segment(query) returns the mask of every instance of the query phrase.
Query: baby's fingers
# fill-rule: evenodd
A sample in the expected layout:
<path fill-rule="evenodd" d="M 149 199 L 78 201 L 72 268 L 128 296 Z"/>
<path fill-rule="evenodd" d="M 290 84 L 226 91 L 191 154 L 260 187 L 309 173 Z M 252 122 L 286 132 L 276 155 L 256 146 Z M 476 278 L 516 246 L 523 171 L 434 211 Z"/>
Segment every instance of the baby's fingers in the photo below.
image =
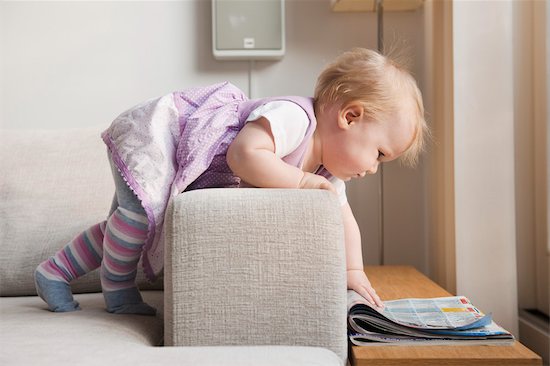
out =
<path fill-rule="evenodd" d="M 363 298 L 365 298 L 368 302 L 374 306 L 377 306 L 374 299 L 373 298 L 369 292 L 366 287 L 361 287 L 358 292 Z"/>
<path fill-rule="evenodd" d="M 371 295 L 375 302 L 376 306 L 377 306 L 380 308 L 384 308 L 384 306 L 385 306 L 383 302 L 380 298 L 376 293 L 375 289 L 373 288 L 371 288 Z"/>
<path fill-rule="evenodd" d="M 363 292 L 361 295 L 366 299 L 374 306 L 381 308 L 384 308 L 384 305 L 382 301 L 378 295 L 377 295 L 375 290 L 371 287 L 364 287 Z"/>
<path fill-rule="evenodd" d="M 336 194 L 336 191 L 333 185 L 328 181 L 324 182 L 323 181 L 320 185 L 320 188 L 323 189 L 328 190 Z"/>

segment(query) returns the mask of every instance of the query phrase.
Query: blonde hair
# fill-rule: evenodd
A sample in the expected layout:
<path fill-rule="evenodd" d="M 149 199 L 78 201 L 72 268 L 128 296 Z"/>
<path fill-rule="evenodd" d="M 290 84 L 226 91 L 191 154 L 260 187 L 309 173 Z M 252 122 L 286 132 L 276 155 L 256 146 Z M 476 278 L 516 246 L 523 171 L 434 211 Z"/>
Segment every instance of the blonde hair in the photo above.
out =
<path fill-rule="evenodd" d="M 414 118 L 415 130 L 413 141 L 399 159 L 406 165 L 411 166 L 416 165 L 418 158 L 430 134 L 424 115 L 422 96 L 414 78 L 406 69 L 403 62 L 398 61 L 390 56 L 384 56 L 372 50 L 361 48 L 355 48 L 342 54 L 324 69 L 318 78 L 314 96 L 314 103 L 316 112 L 323 111 L 326 106 L 334 103 L 345 106 L 354 101 L 360 101 L 363 105 L 365 116 L 369 119 L 382 121 L 398 109 L 402 102 L 403 95 L 412 99 L 415 112 L 412 118 Z"/>

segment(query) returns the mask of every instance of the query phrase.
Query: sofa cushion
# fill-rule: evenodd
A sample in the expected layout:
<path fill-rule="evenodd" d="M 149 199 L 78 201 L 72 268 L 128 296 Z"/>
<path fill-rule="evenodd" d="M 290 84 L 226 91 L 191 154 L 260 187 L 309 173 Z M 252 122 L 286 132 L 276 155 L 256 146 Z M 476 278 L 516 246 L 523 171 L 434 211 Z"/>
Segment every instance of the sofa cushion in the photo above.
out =
<path fill-rule="evenodd" d="M 244 347 L 161 347 L 163 322 L 162 311 L 163 292 L 159 291 L 143 291 L 143 297 L 147 302 L 161 311 L 156 317 L 133 315 L 119 315 L 107 313 L 104 309 L 102 294 L 82 294 L 74 296 L 80 303 L 83 310 L 69 313 L 54 313 L 47 311 L 44 303 L 37 297 L 0 297 L 0 343 L 2 347 L 0 358 L 0 365 L 116 365 L 120 366 L 131 365 L 200 365 L 204 366 L 215 365 L 262 365 L 266 366 L 315 365 L 341 365 L 339 358 L 332 352 L 326 349 L 315 347 L 280 347 L 274 346 Z"/>
<path fill-rule="evenodd" d="M 128 315 L 111 314 L 106 311 L 103 297 L 101 293 L 95 293 L 75 295 L 75 299 L 80 303 L 82 310 L 64 313 L 54 313 L 48 310 L 46 305 L 38 296 L 5 297 L 0 299 L 0 316 L 2 320 L 0 327 L 0 339 L 4 352 L 16 348 L 22 353 L 27 353 L 35 349 L 48 348 L 52 351 L 65 349 L 72 344 L 78 344 L 87 345 L 92 353 L 111 344 L 129 345 L 136 344 L 155 346 L 162 344 L 163 330 L 163 291 L 143 291 L 142 294 L 145 301 L 158 310 L 158 314 L 154 316 Z"/>
<path fill-rule="evenodd" d="M 53 254 L 78 234 L 92 225 L 106 219 L 114 192 L 114 188 L 105 146 L 100 137 L 100 128 L 49 130 L 1 130 L 2 142 L 0 146 L 0 245 L 2 252 L 0 259 L 0 296 L 36 295 L 33 279 L 33 271 L 39 263 Z M 95 292 L 101 290 L 97 270 L 73 283 L 73 292 Z M 141 288 L 162 288 L 162 279 L 154 286 L 147 285 L 141 272 L 138 279 Z"/>

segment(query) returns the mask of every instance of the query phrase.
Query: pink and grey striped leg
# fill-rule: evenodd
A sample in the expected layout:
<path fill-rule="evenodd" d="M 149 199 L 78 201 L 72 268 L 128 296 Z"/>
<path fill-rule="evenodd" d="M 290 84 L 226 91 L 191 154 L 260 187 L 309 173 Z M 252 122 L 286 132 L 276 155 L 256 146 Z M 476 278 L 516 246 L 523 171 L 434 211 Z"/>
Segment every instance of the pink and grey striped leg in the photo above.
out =
<path fill-rule="evenodd" d="M 47 303 L 50 310 L 56 312 L 63 312 L 79 310 L 79 304 L 73 298 L 69 283 L 73 280 L 99 267 L 101 263 L 103 252 L 103 244 L 106 220 L 91 227 L 77 236 L 62 249 L 40 264 L 35 271 L 34 275 L 35 279 L 35 283 L 38 295 Z"/>
<path fill-rule="evenodd" d="M 101 284 L 108 312 L 117 313 L 151 315 L 156 315 L 156 310 L 144 302 L 139 291 L 136 286 L 135 281 L 138 264 L 147 235 L 148 230 L 147 217 L 143 214 L 131 211 L 119 206 L 108 219 L 103 245 L 103 259 L 101 267 Z"/>

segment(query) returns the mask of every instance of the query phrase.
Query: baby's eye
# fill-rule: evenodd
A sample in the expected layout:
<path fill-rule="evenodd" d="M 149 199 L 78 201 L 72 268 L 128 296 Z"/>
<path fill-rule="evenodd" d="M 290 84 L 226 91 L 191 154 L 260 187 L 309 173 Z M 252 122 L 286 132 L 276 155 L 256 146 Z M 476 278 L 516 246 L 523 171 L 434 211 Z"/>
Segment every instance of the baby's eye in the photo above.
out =
<path fill-rule="evenodd" d="M 379 160 L 380 158 L 385 156 L 384 153 L 383 153 L 380 151 L 378 151 L 378 156 Z"/>

